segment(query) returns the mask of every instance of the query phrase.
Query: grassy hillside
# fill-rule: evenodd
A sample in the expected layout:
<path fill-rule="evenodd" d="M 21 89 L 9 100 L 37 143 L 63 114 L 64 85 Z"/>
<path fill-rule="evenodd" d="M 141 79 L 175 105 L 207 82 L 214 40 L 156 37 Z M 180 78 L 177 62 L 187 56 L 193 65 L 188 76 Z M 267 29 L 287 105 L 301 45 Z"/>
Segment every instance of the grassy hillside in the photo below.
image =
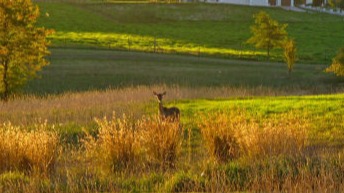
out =
<path fill-rule="evenodd" d="M 250 36 L 249 26 L 253 23 L 252 15 L 261 10 L 268 12 L 272 17 L 282 23 L 287 23 L 289 36 L 296 40 L 300 62 L 328 63 L 338 49 L 344 45 L 344 32 L 343 18 L 341 17 L 318 13 L 302 13 L 286 11 L 279 8 L 269 8 L 211 4 L 127 4 L 105 3 L 79 3 L 75 4 L 65 3 L 39 2 L 42 14 L 39 25 L 55 29 L 57 33 L 52 38 L 55 46 L 99 46 L 120 49 L 130 49 L 146 51 L 174 52 L 210 55 L 214 54 L 220 56 L 240 58 L 262 59 L 265 53 L 244 43 Z M 275 50 L 274 55 L 275 60 L 281 60 L 280 52 Z"/>

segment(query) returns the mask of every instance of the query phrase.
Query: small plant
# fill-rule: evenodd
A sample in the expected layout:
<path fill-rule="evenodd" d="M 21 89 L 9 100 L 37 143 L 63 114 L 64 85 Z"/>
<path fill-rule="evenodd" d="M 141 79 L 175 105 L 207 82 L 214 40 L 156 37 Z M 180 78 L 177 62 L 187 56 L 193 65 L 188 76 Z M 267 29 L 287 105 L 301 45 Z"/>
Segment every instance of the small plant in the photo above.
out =
<path fill-rule="evenodd" d="M 336 56 L 333 60 L 331 66 L 325 69 L 325 72 L 331 73 L 331 72 L 335 74 L 337 76 L 344 76 L 344 47 L 342 48 L 341 48 Z"/>
<path fill-rule="evenodd" d="M 296 48 L 294 40 L 287 40 L 284 45 L 284 56 L 288 69 L 288 71 L 289 75 L 290 75 L 293 69 L 295 61 L 296 61 Z"/>

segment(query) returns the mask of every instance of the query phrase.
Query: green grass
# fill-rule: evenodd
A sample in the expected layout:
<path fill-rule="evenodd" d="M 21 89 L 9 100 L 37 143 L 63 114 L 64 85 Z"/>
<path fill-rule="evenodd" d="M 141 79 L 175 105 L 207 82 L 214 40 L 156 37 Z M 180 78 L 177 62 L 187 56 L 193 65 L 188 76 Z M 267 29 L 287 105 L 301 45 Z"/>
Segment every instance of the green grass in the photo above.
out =
<path fill-rule="evenodd" d="M 48 57 L 51 64 L 40 73 L 42 79 L 35 79 L 28 84 L 25 89 L 25 93 L 42 94 L 48 94 L 61 93 L 69 91 L 79 91 L 94 90 L 112 88 L 119 88 L 142 85 L 171 85 L 196 88 L 205 87 L 243 87 L 247 88 L 262 87 L 266 87 L 281 90 L 298 90 L 305 93 L 329 93 L 341 91 L 343 83 L 342 79 L 336 78 L 332 75 L 323 72 L 325 65 L 296 64 L 291 76 L 288 76 L 288 71 L 285 63 L 273 63 L 218 59 L 173 55 L 154 54 L 133 52 L 123 52 L 107 50 L 79 49 L 52 49 L 52 55 Z"/>
<path fill-rule="evenodd" d="M 205 113 L 205 114 L 218 111 L 231 111 L 235 109 L 242 109 L 252 116 L 263 120 L 269 117 L 281 115 L 285 113 L 292 112 L 296 115 L 298 114 L 305 117 L 310 121 L 312 130 L 311 135 L 314 141 L 324 143 L 328 145 L 342 145 L 342 141 L 344 140 L 344 125 L 342 120 L 344 120 L 344 102 L 343 104 L 344 94 L 338 94 L 336 95 L 301 96 L 283 97 L 264 97 L 244 98 L 242 99 L 238 98 L 218 100 L 209 100 L 205 99 L 191 100 L 180 101 L 177 105 L 183 113 L 185 122 L 192 122 L 199 113 Z"/>
<path fill-rule="evenodd" d="M 298 55 L 301 62 L 322 63 L 329 63 L 338 49 L 344 45 L 344 26 L 342 17 L 318 13 L 300 13 L 287 11 L 277 8 L 269 8 L 216 4 L 129 4 L 107 3 L 80 3 L 76 4 L 64 3 L 40 2 L 42 15 L 38 24 L 56 30 L 56 34 L 51 37 L 54 46 L 85 46 L 90 47 L 98 46 L 129 50 L 171 52 L 211 55 L 228 57 L 253 59 L 258 60 L 265 59 L 264 50 L 256 50 L 251 46 L 244 43 L 250 36 L 250 26 L 253 22 L 252 15 L 261 10 L 268 12 L 272 17 L 282 23 L 287 23 L 289 36 L 294 38 L 297 44 Z M 273 60 L 282 60 L 280 51 L 273 51 Z M 49 12 L 49 17 L 44 14 Z"/>

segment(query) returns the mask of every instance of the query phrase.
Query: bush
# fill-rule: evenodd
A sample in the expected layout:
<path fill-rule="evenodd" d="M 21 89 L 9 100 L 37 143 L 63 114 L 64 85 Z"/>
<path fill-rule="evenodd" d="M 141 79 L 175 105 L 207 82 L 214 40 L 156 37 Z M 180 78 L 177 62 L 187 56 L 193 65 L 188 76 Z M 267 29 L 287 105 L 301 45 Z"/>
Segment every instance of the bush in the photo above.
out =
<path fill-rule="evenodd" d="M 333 60 L 332 65 L 325 69 L 325 72 L 333 73 L 337 76 L 344 76 L 344 47 L 343 49 L 342 47 L 336 56 Z"/>

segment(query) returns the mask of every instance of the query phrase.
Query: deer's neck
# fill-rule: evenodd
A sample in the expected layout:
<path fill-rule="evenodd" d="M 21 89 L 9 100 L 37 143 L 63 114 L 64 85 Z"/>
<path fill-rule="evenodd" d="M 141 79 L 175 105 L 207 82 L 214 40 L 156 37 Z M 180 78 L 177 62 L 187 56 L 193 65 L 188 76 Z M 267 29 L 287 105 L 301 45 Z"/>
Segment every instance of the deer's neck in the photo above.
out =
<path fill-rule="evenodd" d="M 164 108 L 162 102 L 159 102 L 159 110 L 160 114 L 164 114 Z"/>

